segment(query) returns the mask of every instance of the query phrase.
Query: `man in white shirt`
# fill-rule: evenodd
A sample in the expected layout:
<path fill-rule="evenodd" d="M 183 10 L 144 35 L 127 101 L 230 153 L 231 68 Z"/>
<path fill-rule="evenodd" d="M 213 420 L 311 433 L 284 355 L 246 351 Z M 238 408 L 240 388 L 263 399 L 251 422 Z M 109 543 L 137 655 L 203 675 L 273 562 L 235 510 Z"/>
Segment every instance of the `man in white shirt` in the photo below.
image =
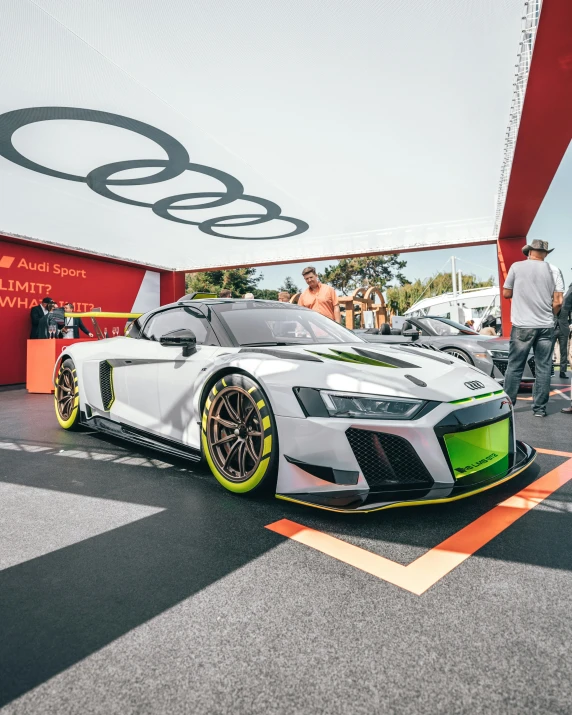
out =
<path fill-rule="evenodd" d="M 67 317 L 65 319 L 65 324 L 62 330 L 62 337 L 65 339 L 79 339 L 79 332 L 80 330 L 89 337 L 93 337 L 93 335 L 85 326 L 81 318 Z M 74 307 L 72 303 L 66 303 L 64 306 L 65 313 L 69 313 L 74 311 Z"/>
<path fill-rule="evenodd" d="M 533 411 L 535 416 L 545 418 L 550 389 L 555 316 L 559 313 L 562 304 L 564 288 L 562 272 L 544 260 L 550 252 L 547 241 L 533 240 L 530 245 L 524 246 L 522 250 L 528 260 L 515 263 L 510 268 L 503 289 L 503 296 L 512 300 L 511 311 L 511 321 L 513 325 L 511 333 L 508 364 L 503 388 L 515 405 L 524 368 L 531 350 L 534 354 L 536 379 L 533 394 Z"/>

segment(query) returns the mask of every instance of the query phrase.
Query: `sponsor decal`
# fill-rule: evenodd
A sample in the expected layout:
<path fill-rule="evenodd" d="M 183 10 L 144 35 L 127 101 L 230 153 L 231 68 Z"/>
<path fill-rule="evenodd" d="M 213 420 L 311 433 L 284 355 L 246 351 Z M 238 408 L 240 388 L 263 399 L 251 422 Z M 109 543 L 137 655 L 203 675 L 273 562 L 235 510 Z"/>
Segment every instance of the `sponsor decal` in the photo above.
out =
<path fill-rule="evenodd" d="M 456 467 L 455 472 L 462 474 L 470 471 L 474 471 L 496 458 L 500 456 L 497 453 L 493 452 L 478 461 L 477 461 L 472 464 L 467 465 L 463 467 Z"/>
<path fill-rule="evenodd" d="M 34 261 L 22 257 L 2 255 L 0 259 L 0 268 L 11 269 L 8 274 L 4 273 L 0 275 L 0 309 L 30 309 L 39 304 L 43 297 L 50 294 L 55 288 L 49 277 L 54 276 L 57 284 L 61 279 L 79 279 L 83 280 L 88 278 L 88 272 L 84 269 L 69 263 L 52 263 L 48 261 Z M 79 312 L 88 312 L 96 305 L 91 302 L 74 301 L 75 310 Z M 15 275 L 14 270 L 20 278 L 10 277 Z M 57 289 L 61 290 L 61 286 L 57 285 Z M 72 292 L 76 291 L 75 287 Z"/>

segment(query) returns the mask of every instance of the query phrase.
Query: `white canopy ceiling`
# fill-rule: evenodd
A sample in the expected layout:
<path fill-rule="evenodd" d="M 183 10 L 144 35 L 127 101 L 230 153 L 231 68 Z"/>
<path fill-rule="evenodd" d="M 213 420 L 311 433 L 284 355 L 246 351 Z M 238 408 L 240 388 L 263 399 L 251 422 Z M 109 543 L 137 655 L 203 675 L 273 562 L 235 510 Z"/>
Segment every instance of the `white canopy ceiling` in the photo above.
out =
<path fill-rule="evenodd" d="M 272 262 L 492 240 L 495 204 L 524 0 L 248 0 L 241 2 L 222 0 L 3 0 L 0 44 L 0 231 L 168 268 L 191 269 Z"/>

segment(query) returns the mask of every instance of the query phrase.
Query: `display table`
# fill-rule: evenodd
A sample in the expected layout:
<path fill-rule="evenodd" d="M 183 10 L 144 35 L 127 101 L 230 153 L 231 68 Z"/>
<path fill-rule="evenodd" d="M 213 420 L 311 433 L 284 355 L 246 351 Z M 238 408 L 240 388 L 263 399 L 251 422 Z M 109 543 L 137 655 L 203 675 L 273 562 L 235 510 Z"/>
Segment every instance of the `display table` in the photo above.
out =
<path fill-rule="evenodd" d="M 72 344 L 95 340 L 91 338 L 83 338 L 79 339 L 36 339 L 27 341 L 26 390 L 31 393 L 53 393 L 54 387 L 52 382 L 54 365 L 60 353 Z"/>

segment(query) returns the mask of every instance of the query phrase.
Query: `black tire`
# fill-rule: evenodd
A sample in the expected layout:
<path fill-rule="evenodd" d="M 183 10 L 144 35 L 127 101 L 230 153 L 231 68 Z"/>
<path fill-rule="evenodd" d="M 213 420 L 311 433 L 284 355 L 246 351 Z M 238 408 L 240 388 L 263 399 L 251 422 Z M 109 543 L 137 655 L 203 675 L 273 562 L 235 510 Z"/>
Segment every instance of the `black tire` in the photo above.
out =
<path fill-rule="evenodd" d="M 275 490 L 278 459 L 278 438 L 275 420 L 268 400 L 261 387 L 254 379 L 242 374 L 229 374 L 219 379 L 210 390 L 203 409 L 201 428 L 201 441 L 204 456 L 212 473 L 222 486 L 233 493 L 242 494 Z"/>
<path fill-rule="evenodd" d="M 465 351 L 459 348 L 451 347 L 441 349 L 441 351 L 466 362 L 471 365 L 474 365 L 474 362 L 470 355 Z"/>
<path fill-rule="evenodd" d="M 61 427 L 66 430 L 77 431 L 81 429 L 80 420 L 79 393 L 77 374 L 72 358 L 66 358 L 61 364 L 56 380 L 56 385 L 54 393 L 56 416 Z"/>

